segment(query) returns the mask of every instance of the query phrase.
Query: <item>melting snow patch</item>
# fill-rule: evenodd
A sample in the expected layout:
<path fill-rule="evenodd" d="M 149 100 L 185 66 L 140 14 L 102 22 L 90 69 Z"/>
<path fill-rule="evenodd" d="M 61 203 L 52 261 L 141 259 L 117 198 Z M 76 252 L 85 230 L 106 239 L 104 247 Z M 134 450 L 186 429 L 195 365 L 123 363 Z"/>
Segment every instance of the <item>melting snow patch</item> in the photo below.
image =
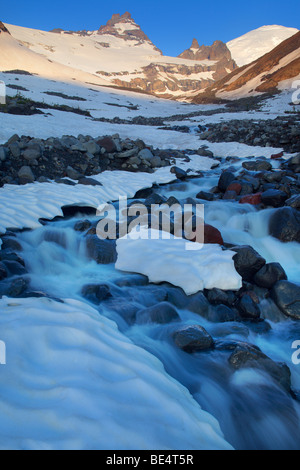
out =
<path fill-rule="evenodd" d="M 168 282 L 183 289 L 188 296 L 204 289 L 218 288 L 224 290 L 239 290 L 242 286 L 242 279 L 236 271 L 234 266 L 233 257 L 235 253 L 230 251 L 223 251 L 219 245 L 204 245 L 200 250 L 186 250 L 186 240 L 174 237 L 170 234 L 170 239 L 158 239 L 157 231 L 153 230 L 141 229 L 141 239 L 124 238 L 117 241 L 117 248 L 118 256 L 116 268 L 122 271 L 142 274 L 148 276 L 150 281 L 155 283 Z"/>
<path fill-rule="evenodd" d="M 186 389 L 166 373 L 160 361 L 149 353 L 135 345 L 118 330 L 115 323 L 99 315 L 98 311 L 78 301 L 68 300 L 63 304 L 47 299 L 11 299 L 3 298 L 0 302 L 0 321 L 1 337 L 7 346 L 7 366 L 1 366 L 0 383 L 0 449 L 104 449 L 109 450 L 152 449 L 231 449 L 230 445 L 224 440 L 218 422 L 210 415 L 202 410 Z"/>

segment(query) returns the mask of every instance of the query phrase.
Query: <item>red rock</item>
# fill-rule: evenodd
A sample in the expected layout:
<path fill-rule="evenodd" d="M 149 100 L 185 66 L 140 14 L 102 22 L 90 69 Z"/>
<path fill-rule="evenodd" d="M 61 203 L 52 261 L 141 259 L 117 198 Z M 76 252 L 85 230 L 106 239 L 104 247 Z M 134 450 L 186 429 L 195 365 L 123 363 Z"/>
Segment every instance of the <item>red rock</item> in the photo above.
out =
<path fill-rule="evenodd" d="M 207 244 L 215 244 L 224 245 L 224 242 L 221 234 L 219 230 L 216 228 L 208 224 L 205 224 L 204 229 L 204 243 Z"/>
<path fill-rule="evenodd" d="M 271 155 L 271 159 L 279 159 L 283 157 L 284 156 L 284 152 L 282 152 L 280 153 Z"/>
<path fill-rule="evenodd" d="M 241 193 L 242 189 L 242 185 L 239 183 L 235 182 L 233 183 L 232 183 L 228 186 L 227 191 L 235 191 L 238 196 Z"/>
<path fill-rule="evenodd" d="M 247 195 L 241 198 L 239 202 L 241 204 L 246 204 L 257 205 L 261 203 L 261 197 L 262 193 L 258 193 L 251 195 Z"/>

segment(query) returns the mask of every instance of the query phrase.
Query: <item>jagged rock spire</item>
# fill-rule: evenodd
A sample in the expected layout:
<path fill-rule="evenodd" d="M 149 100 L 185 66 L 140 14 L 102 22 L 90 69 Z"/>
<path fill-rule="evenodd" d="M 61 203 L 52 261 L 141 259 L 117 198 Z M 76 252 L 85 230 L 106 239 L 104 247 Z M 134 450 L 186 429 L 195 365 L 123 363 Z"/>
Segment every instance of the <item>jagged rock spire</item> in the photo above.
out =
<path fill-rule="evenodd" d="M 9 32 L 3 23 L 0 21 L 0 33 L 3 32 L 10 34 Z"/>
<path fill-rule="evenodd" d="M 197 39 L 194 38 L 191 46 L 191 49 L 199 49 L 200 47 L 198 42 Z"/>

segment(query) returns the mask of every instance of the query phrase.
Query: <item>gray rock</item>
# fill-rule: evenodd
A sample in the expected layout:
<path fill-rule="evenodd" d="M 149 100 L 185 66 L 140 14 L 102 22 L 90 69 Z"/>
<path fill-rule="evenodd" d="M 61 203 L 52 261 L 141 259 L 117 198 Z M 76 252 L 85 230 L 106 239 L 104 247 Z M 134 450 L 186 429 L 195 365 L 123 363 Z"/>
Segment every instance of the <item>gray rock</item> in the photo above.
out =
<path fill-rule="evenodd" d="M 266 264 L 266 260 L 250 246 L 236 246 L 230 249 L 237 253 L 233 258 L 236 270 L 242 276 L 243 280 L 248 281 L 252 281 L 254 275 Z"/>
<path fill-rule="evenodd" d="M 137 148 L 133 148 L 133 149 L 128 150 L 117 154 L 117 158 L 128 159 L 133 156 L 137 155 L 138 150 Z"/>
<path fill-rule="evenodd" d="M 98 305 L 105 300 L 109 299 L 112 296 L 110 292 L 110 288 L 106 285 L 93 284 L 84 285 L 81 292 L 83 297 L 96 305 Z"/>
<path fill-rule="evenodd" d="M 272 236 L 278 239 L 283 242 L 287 242 L 296 241 L 300 243 L 300 216 L 299 212 L 291 207 L 285 207 L 279 209 L 270 217 L 269 226 L 269 231 Z"/>
<path fill-rule="evenodd" d="M 224 171 L 226 172 L 223 172 L 219 180 L 218 185 L 219 190 L 225 193 L 228 187 L 235 179 L 235 175 L 232 173 L 228 171 Z"/>
<path fill-rule="evenodd" d="M 268 171 L 272 170 L 272 164 L 269 162 L 265 160 L 258 160 L 254 161 L 251 161 L 243 162 L 242 166 L 249 171 Z"/>
<path fill-rule="evenodd" d="M 172 305 L 167 302 L 162 302 L 153 306 L 142 310 L 137 313 L 137 323 L 141 324 L 150 323 L 166 324 L 175 321 L 179 321 L 180 318 L 176 310 Z"/>
<path fill-rule="evenodd" d="M 283 280 L 287 280 L 287 276 L 285 271 L 282 266 L 278 263 L 270 263 L 265 265 L 262 269 L 255 274 L 254 278 L 254 282 L 259 286 L 267 289 L 271 289 L 278 281 Z"/>
<path fill-rule="evenodd" d="M 0 263 L 0 281 L 1 281 L 6 278 L 7 278 L 8 274 L 6 266 L 1 262 Z"/>
<path fill-rule="evenodd" d="M 10 144 L 9 149 L 11 153 L 14 158 L 19 158 L 21 155 L 21 151 L 20 146 L 18 142 L 13 142 L 15 143 Z"/>
<path fill-rule="evenodd" d="M 86 240 L 88 255 L 90 258 L 95 260 L 99 264 L 108 264 L 115 263 L 117 259 L 116 243 L 115 240 L 103 240 L 99 239 L 97 235 L 89 235 Z"/>
<path fill-rule="evenodd" d="M 138 153 L 138 157 L 142 160 L 152 161 L 153 155 L 151 151 L 149 149 L 145 148 Z"/>
<path fill-rule="evenodd" d="M 275 208 L 283 206 L 285 202 L 288 198 L 288 196 L 285 192 L 278 190 L 274 189 L 270 189 L 264 192 L 263 192 L 261 196 L 262 202 L 264 205 L 269 206 L 275 207 Z"/>
<path fill-rule="evenodd" d="M 271 296 L 275 303 L 278 307 L 286 316 L 296 320 L 300 320 L 300 286 L 284 280 L 276 283 L 271 292 Z"/>
<path fill-rule="evenodd" d="M 100 153 L 101 149 L 101 147 L 94 141 L 92 140 L 88 142 L 83 144 L 83 146 L 86 150 L 89 153 L 95 155 Z"/>
<path fill-rule="evenodd" d="M 68 177 L 73 180 L 78 180 L 82 175 L 76 170 L 70 166 L 68 166 L 66 172 Z"/>
<path fill-rule="evenodd" d="M 174 333 L 173 338 L 176 346 L 186 352 L 191 353 L 208 350 L 214 348 L 214 343 L 213 339 L 204 328 L 198 325 L 190 325 L 181 328 Z"/>
<path fill-rule="evenodd" d="M 7 152 L 8 154 L 6 147 L 1 146 L 0 149 L 0 161 L 2 161 L 2 162 L 6 160 L 7 156 Z"/>
<path fill-rule="evenodd" d="M 84 232 L 90 229 L 92 225 L 90 221 L 88 220 L 81 220 L 76 223 L 74 227 L 74 230 L 80 232 Z"/>
<path fill-rule="evenodd" d="M 269 374 L 273 379 L 277 383 L 287 391 L 290 392 L 291 388 L 291 372 L 286 364 L 274 362 L 259 349 L 254 346 L 246 344 L 239 344 L 229 358 L 229 363 L 234 370 L 238 370 L 246 368 L 252 368 L 261 370 Z"/>
<path fill-rule="evenodd" d="M 41 149 L 39 145 L 37 144 L 33 144 L 25 150 L 23 154 L 24 159 L 28 160 L 29 161 L 33 160 L 37 160 L 40 158 L 41 154 Z"/>
<path fill-rule="evenodd" d="M 33 173 L 31 168 L 28 166 L 24 166 L 19 170 L 18 174 L 19 182 L 20 184 L 24 184 L 31 183 L 35 181 L 35 177 Z"/>
<path fill-rule="evenodd" d="M 162 163 L 162 161 L 160 157 L 158 156 L 154 156 L 150 162 L 152 167 L 152 168 L 156 168 L 161 167 Z"/>
<path fill-rule="evenodd" d="M 285 202 L 286 205 L 296 209 L 300 209 L 300 195 L 295 195 L 293 196 Z"/>
<path fill-rule="evenodd" d="M 244 294 L 240 300 L 237 305 L 238 310 L 241 317 L 247 319 L 256 320 L 260 318 L 260 310 L 257 304 L 255 303 L 250 295 Z"/>

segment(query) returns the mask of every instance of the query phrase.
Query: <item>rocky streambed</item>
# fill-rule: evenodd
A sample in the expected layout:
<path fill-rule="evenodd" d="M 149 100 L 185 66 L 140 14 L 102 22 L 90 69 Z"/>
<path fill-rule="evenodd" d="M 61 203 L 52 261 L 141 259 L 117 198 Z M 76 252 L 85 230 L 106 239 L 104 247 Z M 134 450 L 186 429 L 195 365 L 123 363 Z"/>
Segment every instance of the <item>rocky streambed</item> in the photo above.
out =
<path fill-rule="evenodd" d="M 37 180 L 68 177 L 76 184 L 86 177 L 86 184 L 95 184 L 89 178 L 99 170 L 100 162 L 107 161 L 101 168 L 134 170 L 154 171 L 155 167 L 170 165 L 175 178 L 173 183 L 139 191 L 128 206 L 141 202 L 150 210 L 152 204 L 178 205 L 201 203 L 205 205 L 205 244 L 219 244 L 224 251 L 233 250 L 235 269 L 242 278 L 242 287 L 237 291 L 227 291 L 216 288 L 205 290 L 189 296 L 180 288 L 165 282 L 154 284 L 141 274 L 122 273 L 115 268 L 117 253 L 116 240 L 99 240 L 95 229 L 99 221 L 92 209 L 84 214 L 80 208 L 65 212 L 65 217 L 43 222 L 43 227 L 35 230 L 9 230 L 1 237 L 3 242 L 0 254 L 0 295 L 14 298 L 47 297 L 62 303 L 64 298 L 80 299 L 90 304 L 102 314 L 115 321 L 121 331 L 134 342 L 160 359 L 169 374 L 185 385 L 201 407 L 217 418 L 226 439 L 237 449 L 299 448 L 300 414 L 299 396 L 300 370 L 292 361 L 292 342 L 300 339 L 300 288 L 299 284 L 300 238 L 299 193 L 300 155 L 287 160 L 280 156 L 271 162 L 263 158 L 243 161 L 235 158 L 218 159 L 214 168 L 195 177 L 175 165 L 174 160 L 181 152 L 154 150 L 146 147 L 141 141 L 123 141 L 116 136 L 99 139 L 66 137 L 44 141 L 15 137 L 2 148 L 2 165 L 15 159 L 17 163 L 9 181 L 18 184 L 31 183 L 31 179 L 23 179 L 15 173 L 26 160 Z M 91 161 L 84 170 L 80 166 L 88 154 Z M 37 171 L 44 162 L 45 172 L 42 176 Z M 65 168 L 72 161 L 72 171 Z M 189 158 L 187 153 L 181 157 Z"/>

